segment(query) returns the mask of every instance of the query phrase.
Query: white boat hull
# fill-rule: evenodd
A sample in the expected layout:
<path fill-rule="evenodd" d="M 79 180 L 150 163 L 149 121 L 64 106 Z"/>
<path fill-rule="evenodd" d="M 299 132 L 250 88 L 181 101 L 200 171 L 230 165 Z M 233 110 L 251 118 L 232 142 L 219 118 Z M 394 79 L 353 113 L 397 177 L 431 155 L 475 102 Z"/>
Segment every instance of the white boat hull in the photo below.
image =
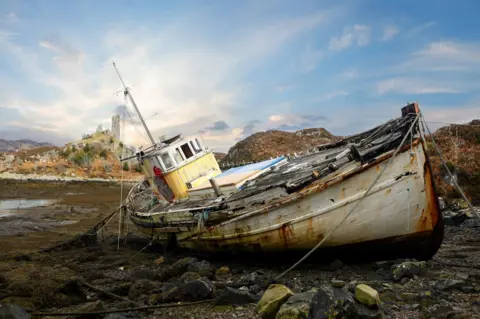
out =
<path fill-rule="evenodd" d="M 174 231 L 176 241 L 179 247 L 209 252 L 230 251 L 265 252 L 302 251 L 311 249 L 327 234 L 341 223 L 339 227 L 325 241 L 322 247 L 332 247 L 347 246 L 363 243 L 398 242 L 413 240 L 413 245 L 407 249 L 418 250 L 418 256 L 428 258 L 436 252 L 443 238 L 443 226 L 431 174 L 431 170 L 421 142 L 417 139 L 413 144 L 406 147 L 388 164 L 392 152 L 383 155 L 374 162 L 361 166 L 357 163 L 348 167 L 329 180 L 320 180 L 278 202 L 261 206 L 256 209 L 199 232 L 198 227 L 181 227 Z M 172 230 L 164 227 L 140 227 L 142 231 L 164 243 L 171 237 Z M 341 222 L 362 197 L 386 164 L 388 167 L 376 184 L 346 220 Z M 139 225 L 139 221 L 133 214 L 132 221 Z"/>

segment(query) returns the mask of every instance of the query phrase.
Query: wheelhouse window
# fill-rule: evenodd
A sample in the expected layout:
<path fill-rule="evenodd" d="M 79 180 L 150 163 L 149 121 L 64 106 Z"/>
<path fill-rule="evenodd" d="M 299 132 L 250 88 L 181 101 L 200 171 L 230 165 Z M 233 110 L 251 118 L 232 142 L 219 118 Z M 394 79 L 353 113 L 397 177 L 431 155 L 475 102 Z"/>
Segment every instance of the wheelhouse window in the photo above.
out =
<path fill-rule="evenodd" d="M 196 143 L 200 149 L 203 149 L 204 148 L 199 138 L 195 138 Z"/>
<path fill-rule="evenodd" d="M 160 156 L 163 163 L 164 163 L 165 169 L 167 169 L 167 170 L 174 167 L 174 164 L 169 154 L 167 153 L 163 154 L 160 155 L 162 156 Z"/>
<path fill-rule="evenodd" d="M 186 158 L 187 159 L 188 159 L 194 156 L 194 155 L 191 149 L 190 148 L 188 143 L 184 143 L 186 144 L 181 145 L 181 149 Z"/>
<path fill-rule="evenodd" d="M 194 139 L 190 141 L 190 144 L 192 148 L 196 154 L 200 153 L 202 150 L 199 144 L 198 145 L 196 139 Z"/>
<path fill-rule="evenodd" d="M 181 163 L 184 159 L 179 149 L 180 148 L 176 148 L 174 152 L 174 158 L 177 164 Z"/>

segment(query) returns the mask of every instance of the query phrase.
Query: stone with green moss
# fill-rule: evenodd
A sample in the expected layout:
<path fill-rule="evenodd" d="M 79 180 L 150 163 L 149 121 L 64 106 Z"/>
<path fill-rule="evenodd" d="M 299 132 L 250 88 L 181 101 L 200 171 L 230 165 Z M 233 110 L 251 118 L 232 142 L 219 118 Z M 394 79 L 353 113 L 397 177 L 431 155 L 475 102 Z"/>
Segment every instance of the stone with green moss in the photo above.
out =
<path fill-rule="evenodd" d="M 282 305 L 279 311 L 276 316 L 276 319 L 298 319 L 307 318 L 310 308 L 311 300 L 315 295 L 318 289 L 312 289 L 302 293 L 296 294 L 288 299 L 287 302 Z"/>
<path fill-rule="evenodd" d="M 392 266 L 392 273 L 394 281 L 399 281 L 403 278 L 410 278 L 421 273 L 426 269 L 427 265 L 425 261 L 408 261 L 397 264 L 396 264 Z"/>
<path fill-rule="evenodd" d="M 262 318 L 267 319 L 273 319 L 276 315 L 281 306 L 292 296 L 294 295 L 292 291 L 284 285 L 278 284 L 271 284 L 261 298 L 256 307 L 256 311 Z"/>
<path fill-rule="evenodd" d="M 355 298 L 361 303 L 366 305 L 370 307 L 376 307 L 380 304 L 380 300 L 378 292 L 376 290 L 369 286 L 364 284 L 360 284 L 356 286 L 355 294 Z"/>

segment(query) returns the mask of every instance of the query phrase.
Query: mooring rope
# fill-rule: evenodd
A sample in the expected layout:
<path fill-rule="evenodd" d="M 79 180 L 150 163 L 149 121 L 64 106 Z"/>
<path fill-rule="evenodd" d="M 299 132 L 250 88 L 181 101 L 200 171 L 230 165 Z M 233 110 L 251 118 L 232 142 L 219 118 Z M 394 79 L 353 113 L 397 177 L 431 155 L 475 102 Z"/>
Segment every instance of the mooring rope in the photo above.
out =
<path fill-rule="evenodd" d="M 448 167 L 444 158 L 429 128 L 422 114 L 422 119 L 428 132 L 431 137 L 433 145 L 442 162 L 442 163 L 446 170 L 455 187 L 460 194 L 466 202 L 471 210 L 472 214 L 478 218 L 480 218 L 480 214 L 476 212 L 475 208 L 473 206 L 466 196 L 465 194 L 459 185 Z"/>
<path fill-rule="evenodd" d="M 387 163 L 382 170 L 377 176 L 373 182 L 362 196 L 356 203 L 355 205 L 345 217 L 331 230 L 327 233 L 321 241 L 306 254 L 302 258 L 281 274 L 275 278 L 275 281 L 279 279 L 289 272 L 295 268 L 307 258 L 321 246 L 329 237 L 332 233 L 336 231 L 355 210 L 371 190 L 389 166 L 391 164 L 405 142 L 407 138 L 410 134 L 413 134 L 412 130 L 415 125 L 420 117 L 420 113 L 418 113 L 415 118 L 415 119 L 398 147 L 393 154 L 389 159 Z"/>

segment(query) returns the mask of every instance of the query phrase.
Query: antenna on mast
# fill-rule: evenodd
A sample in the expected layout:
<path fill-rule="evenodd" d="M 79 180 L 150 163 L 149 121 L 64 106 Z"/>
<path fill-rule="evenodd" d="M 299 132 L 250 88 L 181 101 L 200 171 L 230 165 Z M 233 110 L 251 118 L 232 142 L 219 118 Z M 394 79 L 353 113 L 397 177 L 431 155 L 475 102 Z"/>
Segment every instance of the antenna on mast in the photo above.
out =
<path fill-rule="evenodd" d="M 148 128 L 139 110 L 135 101 L 134 100 L 129 87 L 127 87 L 116 66 L 115 62 L 112 62 L 115 69 L 122 84 L 124 88 L 124 95 L 129 97 L 130 100 L 136 112 L 139 117 L 144 128 L 152 144 L 155 144 L 155 141 Z"/>

